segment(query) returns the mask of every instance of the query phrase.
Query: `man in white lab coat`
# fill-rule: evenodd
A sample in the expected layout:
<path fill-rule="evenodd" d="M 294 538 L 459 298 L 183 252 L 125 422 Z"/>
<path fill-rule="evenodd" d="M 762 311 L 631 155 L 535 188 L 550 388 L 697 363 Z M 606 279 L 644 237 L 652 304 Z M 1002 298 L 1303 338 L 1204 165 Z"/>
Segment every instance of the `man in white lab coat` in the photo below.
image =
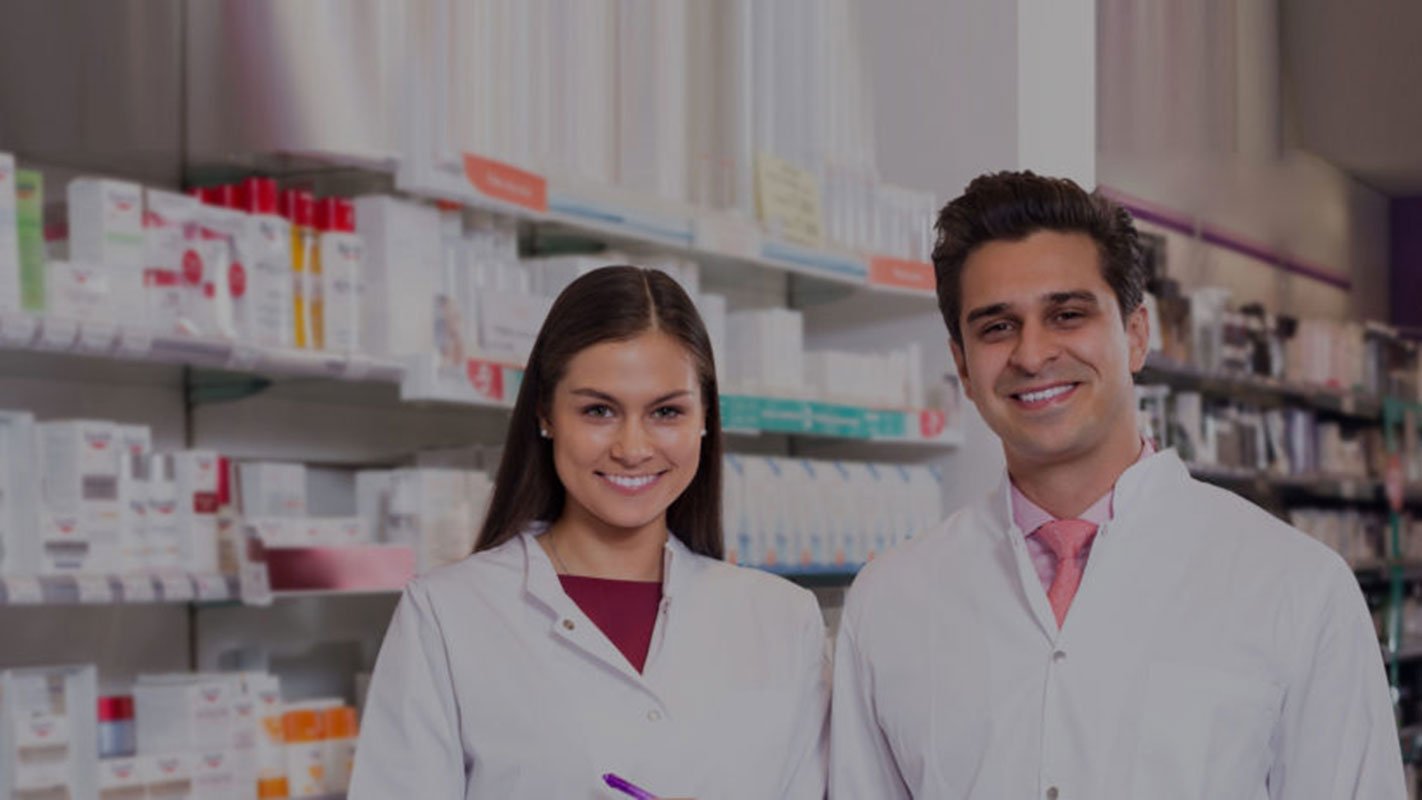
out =
<path fill-rule="evenodd" d="M 1193 480 L 1173 449 L 1157 452 L 1137 432 L 1132 376 L 1147 355 L 1148 328 L 1136 231 L 1124 209 L 1069 182 L 1021 172 L 981 176 L 940 212 L 934 255 L 939 301 L 964 389 L 1003 444 L 1008 469 L 994 493 L 868 565 L 849 592 L 838 637 L 832 710 L 831 797 L 846 800 L 1043 798 L 1047 800 L 1241 800 L 1339 798 L 1382 800 L 1405 797 L 1399 742 L 1379 648 L 1366 604 L 1350 569 L 1335 553 L 1231 493 Z"/>

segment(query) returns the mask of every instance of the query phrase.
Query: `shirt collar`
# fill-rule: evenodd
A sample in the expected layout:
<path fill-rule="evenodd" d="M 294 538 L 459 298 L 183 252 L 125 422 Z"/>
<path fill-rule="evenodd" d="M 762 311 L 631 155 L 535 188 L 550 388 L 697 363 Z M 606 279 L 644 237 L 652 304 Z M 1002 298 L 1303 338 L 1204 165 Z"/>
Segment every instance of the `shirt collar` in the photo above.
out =
<path fill-rule="evenodd" d="M 1019 530 L 1028 536 L 1032 536 L 1039 527 L 1057 518 L 1030 500 L 1008 477 L 1011 518 Z M 1099 527 L 1113 518 L 1116 485 L 1109 490 L 1080 515 L 1079 519 L 1089 522 Z M 1137 460 L 1131 465 L 1140 464 L 1156 452 L 1149 441 L 1142 439 L 1142 445 Z"/>

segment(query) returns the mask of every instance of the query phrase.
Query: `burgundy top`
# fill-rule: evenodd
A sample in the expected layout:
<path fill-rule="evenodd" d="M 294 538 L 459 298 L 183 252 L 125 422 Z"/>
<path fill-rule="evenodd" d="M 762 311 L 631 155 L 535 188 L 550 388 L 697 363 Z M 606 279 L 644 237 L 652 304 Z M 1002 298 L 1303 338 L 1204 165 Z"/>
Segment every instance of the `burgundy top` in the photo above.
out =
<path fill-rule="evenodd" d="M 563 575 L 558 575 L 560 582 L 565 592 L 623 654 L 638 672 L 642 672 L 649 649 L 661 598 L 661 583 Z"/>

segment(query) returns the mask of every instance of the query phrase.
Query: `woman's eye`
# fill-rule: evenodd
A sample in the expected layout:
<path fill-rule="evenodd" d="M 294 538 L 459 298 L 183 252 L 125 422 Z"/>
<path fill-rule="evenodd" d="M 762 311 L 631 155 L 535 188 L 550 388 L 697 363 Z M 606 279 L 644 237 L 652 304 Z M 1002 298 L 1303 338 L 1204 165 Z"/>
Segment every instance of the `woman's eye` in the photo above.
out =
<path fill-rule="evenodd" d="M 672 406 L 664 406 L 655 410 L 653 414 L 657 419 L 666 420 L 671 420 L 679 418 L 684 412 L 679 408 Z"/>
<path fill-rule="evenodd" d="M 608 406 L 604 404 L 596 404 L 584 407 L 581 411 L 582 415 L 597 418 L 607 418 L 613 416 L 613 410 Z"/>

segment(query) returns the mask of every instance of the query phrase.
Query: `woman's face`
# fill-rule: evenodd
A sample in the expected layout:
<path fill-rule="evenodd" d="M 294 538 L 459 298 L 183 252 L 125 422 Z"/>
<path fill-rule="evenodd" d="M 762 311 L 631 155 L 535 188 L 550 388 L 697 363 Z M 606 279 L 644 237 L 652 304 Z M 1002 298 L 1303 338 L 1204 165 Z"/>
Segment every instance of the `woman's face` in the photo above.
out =
<path fill-rule="evenodd" d="M 555 388 L 547 417 L 541 421 L 550 436 L 556 472 L 567 493 L 563 520 L 631 536 L 651 530 L 665 533 L 667 508 L 689 486 L 697 470 L 706 411 L 693 359 L 680 342 L 662 333 L 651 330 L 630 340 L 602 342 L 582 350 L 569 361 L 563 378 Z"/>

